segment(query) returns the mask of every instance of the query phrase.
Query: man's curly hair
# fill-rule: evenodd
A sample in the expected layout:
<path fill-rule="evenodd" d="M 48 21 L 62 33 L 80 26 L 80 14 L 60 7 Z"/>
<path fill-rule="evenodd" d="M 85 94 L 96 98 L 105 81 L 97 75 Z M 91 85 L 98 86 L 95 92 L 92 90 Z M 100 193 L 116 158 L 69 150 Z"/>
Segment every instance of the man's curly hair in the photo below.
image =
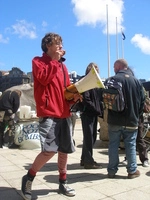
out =
<path fill-rule="evenodd" d="M 62 43 L 62 37 L 59 35 L 55 33 L 47 33 L 43 38 L 41 42 L 41 47 L 44 53 L 45 52 L 46 53 L 48 49 L 47 48 L 47 44 L 51 45 L 55 43 Z"/>

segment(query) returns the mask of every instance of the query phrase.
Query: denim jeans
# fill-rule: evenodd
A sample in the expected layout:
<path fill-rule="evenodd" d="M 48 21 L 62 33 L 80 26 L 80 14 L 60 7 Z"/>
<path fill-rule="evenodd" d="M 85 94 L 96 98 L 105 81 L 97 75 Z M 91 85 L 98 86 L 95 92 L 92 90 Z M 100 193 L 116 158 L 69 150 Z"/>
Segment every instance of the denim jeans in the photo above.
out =
<path fill-rule="evenodd" d="M 109 174 L 113 175 L 117 173 L 118 169 L 119 159 L 119 154 L 118 150 L 120 143 L 121 135 L 122 137 L 124 142 L 125 148 L 126 157 L 128 162 L 127 163 L 127 172 L 131 174 L 135 173 L 137 168 L 136 155 L 136 143 L 137 133 L 137 129 L 129 129 L 125 128 L 122 126 L 118 126 L 110 124 L 108 124 L 109 143 L 109 149 L 108 154 L 109 152 L 109 163 L 107 168 L 108 174 Z"/>

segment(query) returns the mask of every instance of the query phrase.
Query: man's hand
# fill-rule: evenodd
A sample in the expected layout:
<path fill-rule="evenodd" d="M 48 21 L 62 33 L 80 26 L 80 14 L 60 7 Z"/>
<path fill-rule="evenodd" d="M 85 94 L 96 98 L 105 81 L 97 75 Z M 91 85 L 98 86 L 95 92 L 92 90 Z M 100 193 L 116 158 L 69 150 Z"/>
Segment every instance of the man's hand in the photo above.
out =
<path fill-rule="evenodd" d="M 53 57 L 52 56 L 52 60 L 60 60 L 65 54 L 65 50 L 57 50 Z"/>
<path fill-rule="evenodd" d="M 68 100 L 73 100 L 75 102 L 79 100 L 82 102 L 82 96 L 77 90 L 74 84 L 72 84 L 66 88 L 64 92 L 65 98 Z"/>
<path fill-rule="evenodd" d="M 77 93 L 73 94 L 73 101 L 75 102 L 79 100 L 81 103 L 83 99 L 83 98 L 81 94 L 80 93 Z"/>

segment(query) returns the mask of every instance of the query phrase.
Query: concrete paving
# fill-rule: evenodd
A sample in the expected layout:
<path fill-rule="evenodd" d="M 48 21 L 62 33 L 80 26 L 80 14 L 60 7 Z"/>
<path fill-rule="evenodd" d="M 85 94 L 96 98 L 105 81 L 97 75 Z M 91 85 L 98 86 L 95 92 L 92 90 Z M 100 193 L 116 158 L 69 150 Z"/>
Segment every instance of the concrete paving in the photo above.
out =
<path fill-rule="evenodd" d="M 94 148 L 94 159 L 102 165 L 103 169 L 93 169 L 87 170 L 80 166 L 80 161 L 82 142 L 82 130 L 80 120 L 78 118 L 75 128 L 74 138 L 76 143 L 76 152 L 72 154 L 69 154 L 68 171 L 68 184 L 76 190 L 76 196 L 72 197 L 67 197 L 63 195 L 59 194 L 58 187 L 57 155 L 50 160 L 41 170 L 37 175 L 33 183 L 32 190 L 32 199 L 34 200 L 38 199 L 49 200 L 67 200 L 65 199 L 83 200 L 138 200 L 136 199 L 149 200 L 150 198 L 150 167 L 143 168 L 141 164 L 137 155 L 138 168 L 141 172 L 141 176 L 137 178 L 131 180 L 127 178 L 126 166 L 121 162 L 124 158 L 124 151 L 122 150 L 119 151 L 120 157 L 120 161 L 119 170 L 115 179 L 107 179 L 108 149 L 103 147 L 102 146 L 98 135 L 97 141 Z M 31 165 L 34 159 L 39 152 L 39 149 L 33 150 L 7 149 L 0 149 L 0 200 L 21 200 L 23 199 L 20 194 L 21 182 L 22 177 L 27 171 Z"/>

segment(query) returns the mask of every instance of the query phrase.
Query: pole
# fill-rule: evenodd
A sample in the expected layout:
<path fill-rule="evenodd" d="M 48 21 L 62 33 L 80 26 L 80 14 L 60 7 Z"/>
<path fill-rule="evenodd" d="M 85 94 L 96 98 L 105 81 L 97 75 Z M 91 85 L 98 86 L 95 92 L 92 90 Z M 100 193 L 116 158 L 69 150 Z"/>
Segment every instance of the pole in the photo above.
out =
<path fill-rule="evenodd" d="M 108 63 L 108 77 L 110 77 L 110 44 L 109 35 L 109 31 L 108 18 L 108 5 L 106 5 L 106 10 L 107 24 L 107 49 Z"/>
<path fill-rule="evenodd" d="M 122 37 L 122 32 L 123 34 L 122 29 L 121 27 L 121 40 L 122 52 L 122 58 L 124 58 L 124 41 Z"/>

